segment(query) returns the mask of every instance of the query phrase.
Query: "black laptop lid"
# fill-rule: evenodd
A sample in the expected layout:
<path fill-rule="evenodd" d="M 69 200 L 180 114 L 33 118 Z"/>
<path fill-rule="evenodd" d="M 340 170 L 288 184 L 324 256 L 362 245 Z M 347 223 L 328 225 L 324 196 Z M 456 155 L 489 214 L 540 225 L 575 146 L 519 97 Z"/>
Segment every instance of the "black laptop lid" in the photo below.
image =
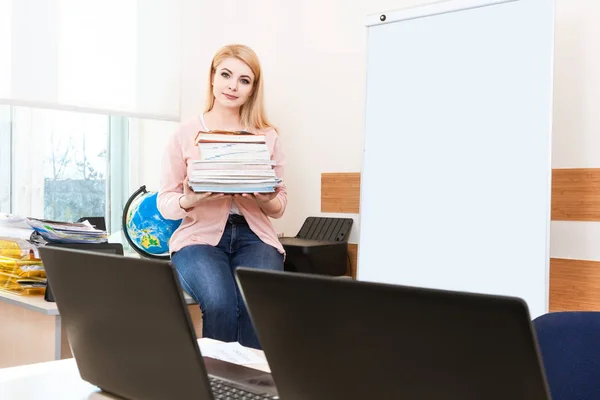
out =
<path fill-rule="evenodd" d="M 371 283 L 319 276 L 238 268 L 237 277 L 282 399 L 287 400 L 355 399 L 516 400 L 547 400 L 549 396 L 527 307 L 522 299 L 470 294 Z"/>
<path fill-rule="evenodd" d="M 67 249 L 42 247 L 39 251 L 79 370 L 82 378 L 110 393 L 130 399 L 212 399 L 208 379 L 179 283 L 173 267 L 166 261 L 139 259 Z"/>

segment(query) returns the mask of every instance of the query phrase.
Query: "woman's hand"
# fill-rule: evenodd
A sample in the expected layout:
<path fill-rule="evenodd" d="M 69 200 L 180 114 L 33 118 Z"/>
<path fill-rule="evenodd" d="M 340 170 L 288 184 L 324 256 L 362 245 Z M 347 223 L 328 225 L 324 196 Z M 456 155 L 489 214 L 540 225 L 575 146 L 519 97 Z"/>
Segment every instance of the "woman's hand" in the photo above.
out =
<path fill-rule="evenodd" d="M 255 200 L 259 206 L 265 213 L 270 214 L 276 214 L 280 211 L 281 207 L 281 203 L 279 200 L 275 200 L 280 191 L 280 187 L 276 187 L 274 192 L 266 193 L 250 193 L 236 194 L 235 197 L 241 197 Z"/>
<path fill-rule="evenodd" d="M 183 183 L 184 196 L 180 198 L 179 203 L 180 207 L 186 210 L 193 208 L 203 202 L 226 198 L 231 196 L 223 193 L 215 193 L 207 192 L 197 193 L 192 190 L 189 186 L 189 179 L 190 178 L 186 177 Z"/>

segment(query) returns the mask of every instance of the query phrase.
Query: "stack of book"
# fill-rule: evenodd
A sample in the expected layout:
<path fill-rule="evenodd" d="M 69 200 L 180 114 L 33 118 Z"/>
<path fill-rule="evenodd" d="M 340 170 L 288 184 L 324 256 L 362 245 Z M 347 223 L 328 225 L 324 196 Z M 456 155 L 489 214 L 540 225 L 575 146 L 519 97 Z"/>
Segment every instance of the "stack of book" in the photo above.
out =
<path fill-rule="evenodd" d="M 190 188 L 195 192 L 230 193 L 265 193 L 274 192 L 276 187 L 281 181 L 276 175 L 274 170 L 275 162 L 270 159 L 270 154 L 265 141 L 265 136 L 261 134 L 254 134 L 243 131 L 234 132 L 226 131 L 214 131 L 206 132 L 200 131 L 195 139 L 195 143 L 199 148 L 200 157 L 192 162 L 192 168 L 189 178 Z"/>

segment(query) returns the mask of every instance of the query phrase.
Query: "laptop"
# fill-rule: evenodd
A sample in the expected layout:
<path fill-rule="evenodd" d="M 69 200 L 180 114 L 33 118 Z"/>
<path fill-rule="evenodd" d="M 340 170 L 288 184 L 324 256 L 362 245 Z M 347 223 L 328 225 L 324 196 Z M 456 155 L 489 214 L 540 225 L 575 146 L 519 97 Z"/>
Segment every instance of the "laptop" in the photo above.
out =
<path fill-rule="evenodd" d="M 254 369 L 202 356 L 175 269 L 168 261 L 132 258 L 108 254 L 63 248 L 41 247 L 39 251 L 81 378 L 108 393 L 126 399 L 186 399 L 209 400 L 220 398 L 261 399 L 277 399 L 277 392 L 270 374 Z"/>
<path fill-rule="evenodd" d="M 365 399 L 474 400 L 548 400 L 550 396 L 528 309 L 525 302 L 518 298 L 428 289 L 358 281 L 313 275 L 238 268 L 236 276 L 281 397 L 285 400 Z"/>

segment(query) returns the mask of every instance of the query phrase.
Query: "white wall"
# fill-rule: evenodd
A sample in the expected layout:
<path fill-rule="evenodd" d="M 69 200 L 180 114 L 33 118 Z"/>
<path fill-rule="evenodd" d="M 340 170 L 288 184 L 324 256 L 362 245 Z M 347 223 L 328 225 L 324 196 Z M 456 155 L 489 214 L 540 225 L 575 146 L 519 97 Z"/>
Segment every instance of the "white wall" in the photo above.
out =
<path fill-rule="evenodd" d="M 279 231 L 288 236 L 295 235 L 307 216 L 320 216 L 320 176 L 322 172 L 360 172 L 362 161 L 366 31 L 364 20 L 367 14 L 419 3 L 406 0 L 307 0 L 297 1 L 265 0 L 224 0 L 220 2 L 201 2 L 194 0 L 184 0 L 182 83 L 182 115 L 184 119 L 197 115 L 203 108 L 209 65 L 214 52 L 223 45 L 230 43 L 242 43 L 251 46 L 257 53 L 264 69 L 267 110 L 271 119 L 279 128 L 287 159 L 286 173 L 289 201 L 286 213 L 282 219 L 273 221 Z M 358 236 L 358 215 L 349 215 L 356 218 L 349 241 L 356 243 Z"/>
<path fill-rule="evenodd" d="M 286 179 L 289 190 L 288 210 L 282 219 L 274 222 L 279 231 L 294 236 L 306 216 L 320 215 L 320 172 L 360 172 L 362 159 L 366 29 L 363 22 L 366 15 L 431 2 L 420 0 L 305 0 L 293 2 L 273 0 L 224 0 L 220 3 L 183 0 L 182 46 L 182 83 L 181 116 L 186 119 L 197 115 L 203 108 L 209 63 L 215 51 L 224 44 L 236 42 L 247 44 L 254 48 L 261 59 L 265 74 L 267 107 L 270 117 L 280 129 L 287 158 Z M 600 19 L 600 2 L 596 0 L 557 0 L 555 106 L 553 145 L 553 168 L 600 167 L 600 99 L 600 25 L 594 23 Z M 600 260 L 600 223 L 572 222 L 553 222 L 551 228 L 551 257 Z M 158 187 L 158 175 L 151 172 L 156 166 L 155 160 L 161 156 L 167 132 L 153 131 L 141 144 L 139 155 L 140 180 L 150 187 Z M 356 222 L 349 241 L 357 242 L 359 226 Z M 382 203 L 393 207 L 393 199 L 386 199 L 382 192 Z"/>
<path fill-rule="evenodd" d="M 555 101 L 553 139 L 553 168 L 600 168 L 600 89 L 600 23 L 600 0 L 557 0 L 556 17 L 555 86 Z M 586 260 L 600 261 L 600 222 L 553 221 L 551 225 L 551 257 Z"/>

